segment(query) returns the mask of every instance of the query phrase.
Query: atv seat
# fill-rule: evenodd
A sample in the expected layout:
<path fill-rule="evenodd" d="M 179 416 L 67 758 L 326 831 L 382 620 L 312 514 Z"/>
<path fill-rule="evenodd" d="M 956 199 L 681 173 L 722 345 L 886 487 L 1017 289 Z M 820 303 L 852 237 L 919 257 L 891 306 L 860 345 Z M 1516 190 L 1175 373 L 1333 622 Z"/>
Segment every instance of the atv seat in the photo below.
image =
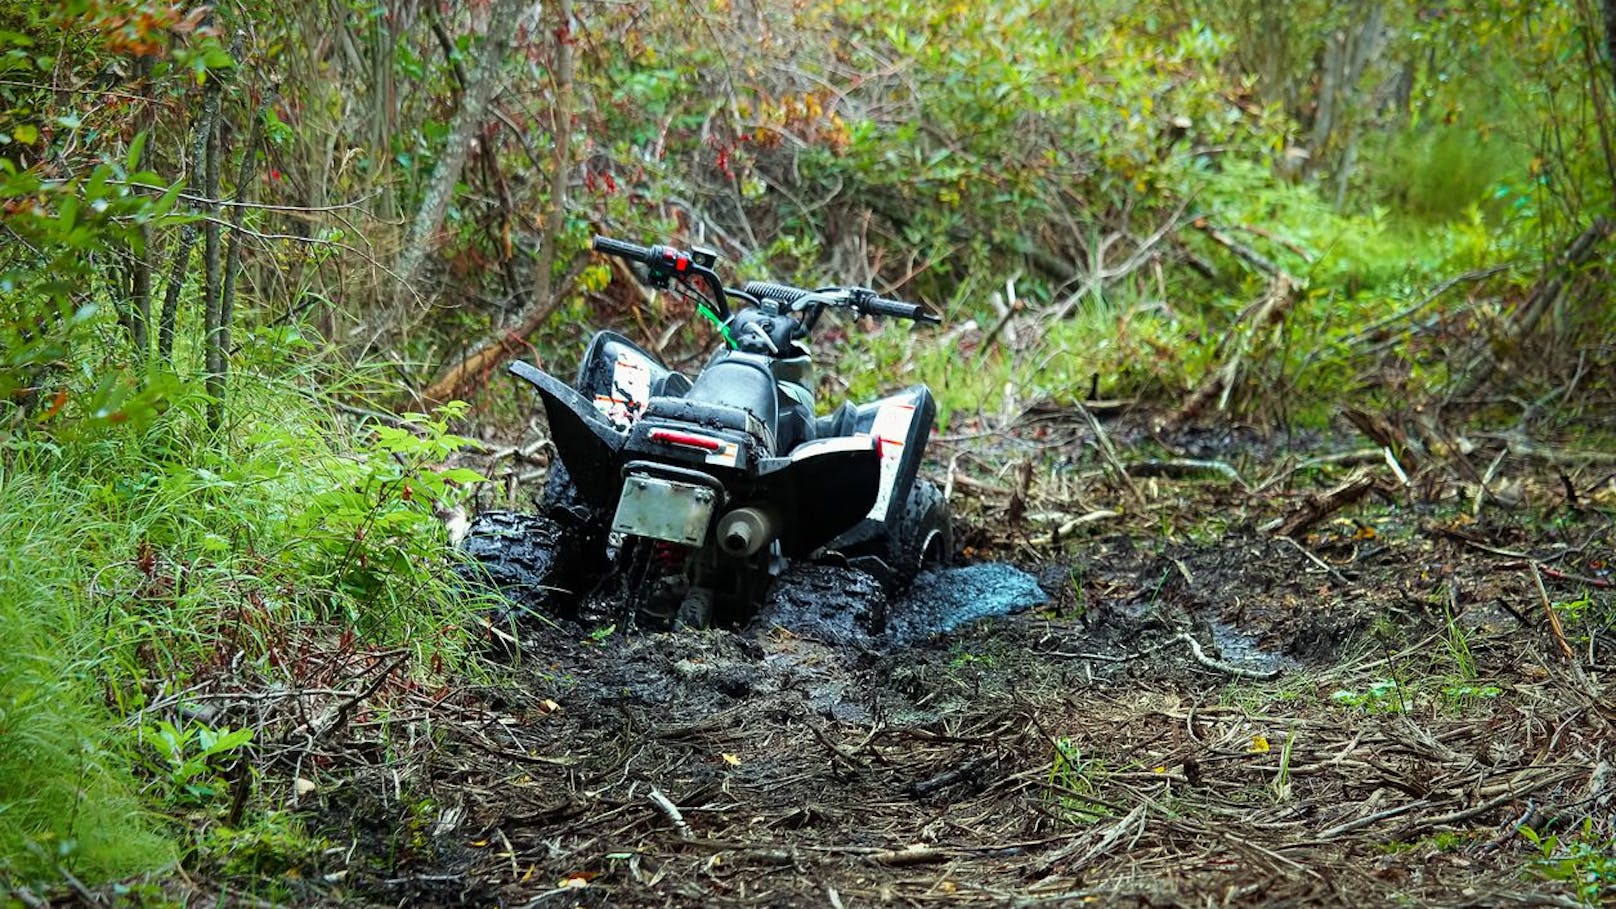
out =
<path fill-rule="evenodd" d="M 687 397 L 656 396 L 649 399 L 643 416 L 647 418 L 660 419 L 710 428 L 746 432 L 759 437 L 767 431 L 767 427 L 749 411 L 741 408 L 694 400 Z"/>
<path fill-rule="evenodd" d="M 775 444 L 778 406 L 774 379 L 763 358 L 741 353 L 730 353 L 714 359 L 682 396 L 654 396 L 648 401 L 644 416 L 681 422 L 692 425 L 749 433 L 771 452 Z"/>

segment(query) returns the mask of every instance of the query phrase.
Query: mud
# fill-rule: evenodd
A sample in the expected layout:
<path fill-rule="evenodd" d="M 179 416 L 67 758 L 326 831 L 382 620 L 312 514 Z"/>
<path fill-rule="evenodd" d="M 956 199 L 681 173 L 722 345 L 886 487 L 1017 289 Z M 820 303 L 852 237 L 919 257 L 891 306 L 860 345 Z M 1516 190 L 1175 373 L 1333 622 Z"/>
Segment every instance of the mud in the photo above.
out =
<path fill-rule="evenodd" d="M 946 634 L 974 622 L 1009 615 L 1048 603 L 1049 597 L 1033 576 L 1009 563 L 981 563 L 925 571 L 902 593 L 889 597 L 873 577 L 854 569 L 817 565 L 794 566 L 776 582 L 765 607 L 743 632 L 752 635 L 778 630 L 830 644 L 876 651 L 912 646 L 934 636 Z"/>

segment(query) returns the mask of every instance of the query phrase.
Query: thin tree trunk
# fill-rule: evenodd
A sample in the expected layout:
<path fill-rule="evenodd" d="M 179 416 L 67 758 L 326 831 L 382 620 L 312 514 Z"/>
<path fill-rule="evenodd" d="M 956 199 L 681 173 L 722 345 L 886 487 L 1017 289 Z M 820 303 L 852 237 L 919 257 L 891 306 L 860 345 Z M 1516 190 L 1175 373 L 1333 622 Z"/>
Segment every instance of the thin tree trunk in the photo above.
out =
<path fill-rule="evenodd" d="M 488 105 L 499 83 L 498 74 L 515 32 L 519 15 L 529 0 L 496 0 L 475 71 L 451 127 L 406 240 L 405 246 L 395 270 L 399 301 L 412 290 L 459 181 L 469 148 L 484 120 Z"/>
<path fill-rule="evenodd" d="M 1616 0 L 1605 0 L 1603 6 L 1606 50 L 1607 54 L 1607 64 L 1612 70 L 1612 87 L 1616 90 Z"/>
<path fill-rule="evenodd" d="M 199 232 L 194 222 L 184 228 L 172 260 L 159 321 L 158 357 L 163 363 L 171 367 L 180 293 L 183 288 L 190 255 Z M 198 115 L 197 129 L 192 148 L 192 160 L 188 180 L 193 188 L 206 181 L 205 170 L 212 136 L 220 109 L 224 78 L 220 73 L 213 73 L 204 90 L 202 111 Z M 244 35 L 238 33 L 232 43 L 230 54 L 233 59 L 240 61 Z"/>
<path fill-rule="evenodd" d="M 128 330 L 136 364 L 141 367 L 149 355 L 149 326 L 151 314 L 152 262 L 150 247 L 152 236 L 150 225 L 143 222 L 137 227 L 135 249 L 131 250 L 132 259 L 128 311 Z M 153 104 L 148 98 L 142 107 L 137 122 L 137 135 L 144 136 L 139 154 L 131 164 L 132 170 L 138 173 L 144 169 L 154 121 Z M 150 58 L 143 57 L 137 67 L 137 78 L 143 86 L 149 79 L 153 65 Z"/>
<path fill-rule="evenodd" d="M 159 361 L 171 367 L 180 296 L 185 282 L 190 256 L 199 232 L 195 222 L 183 228 L 171 261 L 167 283 L 159 318 L 158 355 Z M 198 117 L 197 132 L 192 148 L 192 160 L 188 183 L 197 190 L 205 180 L 206 156 L 218 104 L 217 80 L 209 83 L 204 92 L 203 108 Z"/>
<path fill-rule="evenodd" d="M 138 230 L 139 244 L 133 282 L 133 308 L 130 332 L 137 364 L 143 363 L 149 355 L 149 327 L 151 316 L 152 288 L 152 258 L 150 246 L 152 235 L 149 224 L 141 224 Z"/>
<path fill-rule="evenodd" d="M 559 237 L 564 225 L 567 189 L 571 173 L 571 137 L 575 113 L 574 90 L 575 67 L 573 53 L 575 23 L 572 0 L 559 0 L 557 5 L 561 21 L 557 34 L 556 97 L 554 120 L 554 153 L 551 176 L 551 189 L 537 261 L 536 287 L 532 301 L 512 329 L 500 331 L 486 340 L 422 393 L 422 400 L 435 404 L 462 396 L 474 380 L 489 374 L 502 362 L 516 353 L 526 336 L 539 329 L 555 310 L 558 302 L 553 274 Z"/>
<path fill-rule="evenodd" d="M 210 397 L 214 400 L 210 407 L 210 426 L 216 430 L 223 424 L 225 395 L 227 386 L 236 282 L 240 267 L 241 249 L 241 226 L 245 211 L 244 203 L 250 200 L 258 147 L 262 139 L 264 118 L 273 96 L 267 96 L 256 109 L 237 174 L 234 199 L 236 203 L 229 216 L 230 232 L 217 319 L 209 350 L 216 355 L 215 368 L 209 373 Z"/>
<path fill-rule="evenodd" d="M 557 33 L 557 93 L 554 121 L 555 152 L 551 177 L 551 191 L 537 263 L 536 305 L 548 306 L 554 287 L 553 274 L 559 236 L 564 226 L 567 184 L 570 177 L 570 150 L 574 113 L 574 68 L 573 49 L 575 24 L 572 0 L 559 0 L 560 27 Z"/>
<path fill-rule="evenodd" d="M 208 396 L 207 421 L 210 429 L 217 430 L 222 423 L 222 384 L 218 333 L 220 302 L 222 294 L 222 274 L 220 221 L 222 213 L 220 194 L 219 158 L 221 154 L 222 136 L 216 120 L 207 151 L 204 194 L 207 198 L 207 220 L 203 223 L 204 251 L 204 278 L 203 299 L 204 321 L 204 385 Z"/>

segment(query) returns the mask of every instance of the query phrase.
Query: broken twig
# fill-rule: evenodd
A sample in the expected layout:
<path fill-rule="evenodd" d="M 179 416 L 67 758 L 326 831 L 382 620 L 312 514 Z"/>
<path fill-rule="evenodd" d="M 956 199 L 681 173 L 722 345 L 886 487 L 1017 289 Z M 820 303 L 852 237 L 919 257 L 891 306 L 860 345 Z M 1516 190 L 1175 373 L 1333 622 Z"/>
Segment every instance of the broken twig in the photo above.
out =
<path fill-rule="evenodd" d="M 680 809 L 664 794 L 656 787 L 652 787 L 647 796 L 662 812 L 668 819 L 682 839 L 692 839 L 692 832 Z"/>
<path fill-rule="evenodd" d="M 1542 575 L 1536 563 L 1529 563 L 1531 573 L 1545 612 L 1551 632 L 1562 654 L 1568 662 L 1575 662 L 1577 656 L 1568 641 L 1558 615 L 1548 595 L 1542 579 Z"/>
<path fill-rule="evenodd" d="M 1258 680 L 1271 680 L 1278 677 L 1278 670 L 1254 670 L 1234 665 L 1211 657 L 1206 654 L 1197 640 L 1187 632 L 1181 632 L 1174 638 L 1187 643 L 1195 660 L 1203 666 L 1237 677 Z"/>

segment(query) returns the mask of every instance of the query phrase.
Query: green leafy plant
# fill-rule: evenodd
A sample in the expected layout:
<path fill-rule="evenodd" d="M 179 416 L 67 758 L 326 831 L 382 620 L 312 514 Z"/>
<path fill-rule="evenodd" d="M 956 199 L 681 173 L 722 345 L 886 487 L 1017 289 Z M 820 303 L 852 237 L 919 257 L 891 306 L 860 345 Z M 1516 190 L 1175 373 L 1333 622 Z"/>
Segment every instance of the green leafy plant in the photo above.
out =
<path fill-rule="evenodd" d="M 363 627 L 428 590 L 440 590 L 447 566 L 442 559 L 447 533 L 434 510 L 455 504 L 469 492 L 470 485 L 484 480 L 479 473 L 466 468 L 442 466 L 445 459 L 475 442 L 449 432 L 449 422 L 465 413 L 465 404 L 457 402 L 445 406 L 432 415 L 406 414 L 398 426 L 376 426 L 373 437 L 351 457 L 332 457 L 326 464 L 327 487 L 311 496 L 301 522 L 309 544 L 310 568 L 319 576 L 375 607 L 378 613 L 348 616 Z"/>
<path fill-rule="evenodd" d="M 1369 713 L 1384 713 L 1405 712 L 1410 709 L 1410 703 L 1406 697 L 1402 684 L 1395 679 L 1380 679 L 1371 683 L 1363 689 L 1346 689 L 1338 690 L 1331 694 L 1330 701 L 1338 705 L 1362 710 Z"/>
<path fill-rule="evenodd" d="M 1591 819 L 1585 819 L 1580 829 L 1569 835 L 1542 834 L 1528 827 L 1520 827 L 1520 834 L 1538 849 L 1539 855 L 1532 863 L 1530 872 L 1539 878 L 1569 884 L 1578 899 L 1586 906 L 1597 906 L 1616 894 L 1616 838 L 1603 838 L 1596 834 Z"/>
<path fill-rule="evenodd" d="M 226 785 L 222 774 L 254 736 L 251 729 L 213 728 L 201 723 L 176 725 L 165 720 L 142 728 L 140 739 L 155 756 L 154 765 L 158 778 L 169 790 L 168 800 L 175 803 L 204 804 L 220 795 Z"/>
<path fill-rule="evenodd" d="M 1103 762 L 1085 757 L 1079 745 L 1067 736 L 1053 740 L 1050 770 L 1047 777 L 1049 797 L 1057 804 L 1068 821 L 1077 824 L 1092 823 L 1110 815 L 1110 809 L 1096 800 L 1098 789 L 1097 778 L 1104 775 L 1105 769 Z"/>
<path fill-rule="evenodd" d="M 1290 800 L 1292 796 L 1291 777 L 1291 765 L 1293 751 L 1297 735 L 1293 725 L 1287 732 L 1286 739 L 1280 751 L 1279 766 L 1274 779 L 1270 785 L 1271 797 L 1276 804 L 1285 802 Z"/>

